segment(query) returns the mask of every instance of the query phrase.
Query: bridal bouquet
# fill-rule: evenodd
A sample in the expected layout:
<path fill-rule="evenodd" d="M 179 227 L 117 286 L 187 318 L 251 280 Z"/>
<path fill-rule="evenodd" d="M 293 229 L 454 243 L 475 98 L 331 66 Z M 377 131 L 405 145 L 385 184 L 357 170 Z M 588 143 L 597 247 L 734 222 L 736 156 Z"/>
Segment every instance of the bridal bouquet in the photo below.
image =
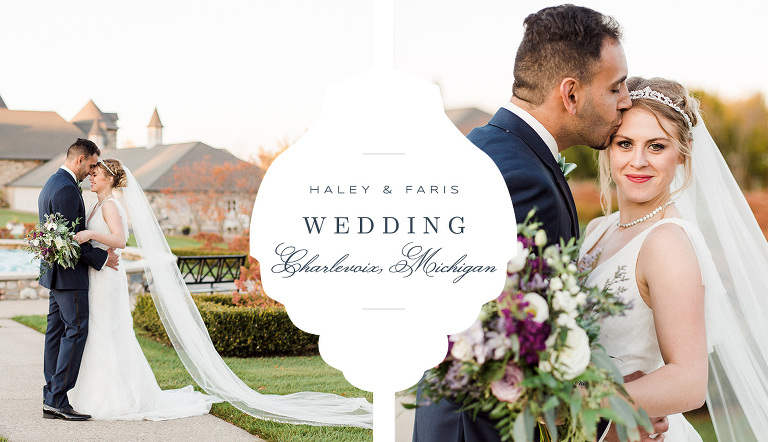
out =
<path fill-rule="evenodd" d="M 25 236 L 26 245 L 24 249 L 33 253 L 34 259 L 39 258 L 44 264 L 41 268 L 41 277 L 46 268 L 56 264 L 66 268 L 74 268 L 80 256 L 80 245 L 73 239 L 75 227 L 79 221 L 79 218 L 70 224 L 59 212 L 54 214 L 45 215 L 45 222 L 39 224 Z"/>
<path fill-rule="evenodd" d="M 517 256 L 508 263 L 506 287 L 497 299 L 484 305 L 476 322 L 467 330 L 449 337 L 449 354 L 441 364 L 426 373 L 422 386 L 421 404 L 448 398 L 476 415 L 482 411 L 494 420 L 503 440 L 532 441 L 536 430 L 540 431 L 543 440 L 594 441 L 599 418 L 612 419 L 621 439 L 638 435 L 637 427 L 642 424 L 650 430 L 648 416 L 641 410 L 635 411 L 623 386 L 623 379 L 615 365 L 596 343 L 600 319 L 621 313 L 629 307 L 620 300 L 621 288 L 613 290 L 613 285 L 625 279 L 622 268 L 604 288 L 591 288 L 581 285 L 586 274 L 577 267 L 578 247 L 574 240 L 546 247 L 547 238 L 539 223 L 531 222 L 532 212 L 525 223 L 518 226 Z"/>

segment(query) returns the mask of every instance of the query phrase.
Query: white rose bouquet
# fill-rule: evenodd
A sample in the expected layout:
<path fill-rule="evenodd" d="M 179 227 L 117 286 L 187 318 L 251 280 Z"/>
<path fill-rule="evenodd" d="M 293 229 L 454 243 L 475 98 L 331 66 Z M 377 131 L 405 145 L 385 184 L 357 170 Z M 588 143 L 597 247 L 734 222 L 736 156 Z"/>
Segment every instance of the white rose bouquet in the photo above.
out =
<path fill-rule="evenodd" d="M 39 224 L 25 236 L 26 245 L 24 249 L 33 253 L 33 259 L 41 258 L 41 276 L 51 265 L 59 265 L 65 268 L 73 268 L 80 257 L 80 246 L 74 238 L 75 228 L 80 218 L 70 223 L 59 213 L 45 215 L 45 222 Z"/>
<path fill-rule="evenodd" d="M 579 248 L 575 241 L 548 246 L 545 232 L 539 229 L 540 223 L 530 222 L 533 212 L 524 223 L 518 226 L 518 256 L 508 263 L 506 286 L 499 297 L 483 306 L 480 316 L 468 330 L 449 337 L 449 353 L 441 364 L 427 372 L 421 386 L 420 402 L 412 406 L 448 399 L 477 415 L 481 411 L 494 420 L 503 440 L 534 441 L 534 432 L 539 431 L 540 440 L 594 441 L 600 418 L 611 419 L 616 424 L 620 438 L 637 437 L 639 425 L 651 430 L 648 417 L 642 410 L 635 410 L 623 386 L 623 379 L 613 362 L 596 343 L 601 318 L 621 314 L 629 307 L 620 300 L 621 289 L 613 291 L 611 286 L 624 279 L 623 268 L 618 271 L 611 282 L 601 289 L 584 287 L 581 283 L 587 274 L 580 271 L 576 263 Z"/>

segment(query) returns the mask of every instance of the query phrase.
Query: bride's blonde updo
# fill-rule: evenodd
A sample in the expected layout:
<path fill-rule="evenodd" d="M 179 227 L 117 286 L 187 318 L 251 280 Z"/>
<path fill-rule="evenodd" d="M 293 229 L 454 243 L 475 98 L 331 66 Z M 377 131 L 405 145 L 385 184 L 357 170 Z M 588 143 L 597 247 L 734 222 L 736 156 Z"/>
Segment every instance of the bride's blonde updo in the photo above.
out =
<path fill-rule="evenodd" d="M 105 176 L 113 178 L 112 183 L 113 188 L 125 187 L 127 184 L 126 174 L 120 161 L 115 159 L 100 159 L 97 164 L 101 169 Z"/>
<path fill-rule="evenodd" d="M 675 193 L 679 193 L 690 185 L 692 180 L 691 157 L 692 128 L 698 124 L 699 101 L 690 95 L 687 89 L 678 82 L 658 77 L 651 78 L 631 77 L 626 82 L 629 91 L 641 91 L 646 88 L 659 93 L 671 100 L 674 107 L 660 101 L 642 96 L 632 97 L 632 109 L 637 108 L 647 110 L 655 117 L 662 129 L 675 143 L 683 159 L 682 163 L 684 170 L 684 183 Z M 611 212 L 611 186 L 613 182 L 610 173 L 609 148 L 599 152 L 599 179 L 601 191 L 601 203 L 603 210 L 606 215 Z M 673 133 L 669 133 L 662 124 L 662 118 L 674 127 Z"/>

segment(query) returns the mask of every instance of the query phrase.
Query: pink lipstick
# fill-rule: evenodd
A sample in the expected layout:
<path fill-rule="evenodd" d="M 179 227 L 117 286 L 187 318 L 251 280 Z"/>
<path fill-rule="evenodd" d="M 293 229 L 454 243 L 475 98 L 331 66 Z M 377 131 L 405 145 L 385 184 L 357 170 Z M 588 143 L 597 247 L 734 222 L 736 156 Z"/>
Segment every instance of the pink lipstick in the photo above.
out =
<path fill-rule="evenodd" d="M 650 180 L 652 176 L 642 175 L 626 175 L 626 176 L 631 182 L 636 183 L 644 183 Z"/>

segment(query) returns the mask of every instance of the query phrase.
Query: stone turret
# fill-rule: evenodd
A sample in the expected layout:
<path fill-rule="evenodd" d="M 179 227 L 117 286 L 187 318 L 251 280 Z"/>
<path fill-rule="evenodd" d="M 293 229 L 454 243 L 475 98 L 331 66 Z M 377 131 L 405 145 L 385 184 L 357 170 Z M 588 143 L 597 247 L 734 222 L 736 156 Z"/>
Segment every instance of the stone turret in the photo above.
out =
<path fill-rule="evenodd" d="M 94 120 L 87 136 L 87 138 L 95 143 L 99 149 L 103 150 L 107 148 L 106 144 L 107 140 L 107 135 L 102 126 L 102 120 Z"/>
<path fill-rule="evenodd" d="M 78 126 L 84 133 L 90 133 L 94 122 L 98 121 L 101 128 L 104 134 L 104 139 L 103 143 L 99 144 L 100 149 L 112 149 L 116 148 L 117 142 L 116 134 L 118 129 L 117 124 L 118 117 L 116 113 L 103 113 L 91 99 L 72 119 L 71 122 Z"/>
<path fill-rule="evenodd" d="M 159 145 L 163 145 L 162 138 L 162 130 L 163 126 L 160 120 L 157 108 L 155 108 L 152 116 L 150 121 L 148 125 L 148 135 L 147 148 L 149 149 Z"/>

